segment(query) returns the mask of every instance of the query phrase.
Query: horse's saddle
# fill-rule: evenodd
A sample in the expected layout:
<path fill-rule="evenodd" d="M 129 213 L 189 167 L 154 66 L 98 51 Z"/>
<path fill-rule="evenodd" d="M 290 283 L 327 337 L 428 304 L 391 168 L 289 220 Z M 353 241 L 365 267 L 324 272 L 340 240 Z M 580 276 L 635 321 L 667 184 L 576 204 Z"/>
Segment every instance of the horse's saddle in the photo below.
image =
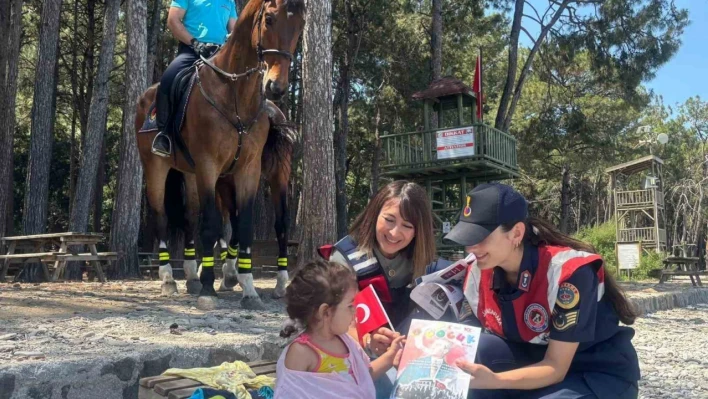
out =
<path fill-rule="evenodd" d="M 167 134 L 171 137 L 178 136 L 184 124 L 186 115 L 186 110 L 195 81 L 195 65 L 189 67 L 184 69 L 178 73 L 172 83 L 169 99 L 170 117 L 165 128 Z M 158 130 L 156 118 L 156 104 L 154 100 L 149 108 L 143 124 L 139 131 L 141 133 L 153 132 Z M 178 145 L 181 140 L 177 139 Z"/>

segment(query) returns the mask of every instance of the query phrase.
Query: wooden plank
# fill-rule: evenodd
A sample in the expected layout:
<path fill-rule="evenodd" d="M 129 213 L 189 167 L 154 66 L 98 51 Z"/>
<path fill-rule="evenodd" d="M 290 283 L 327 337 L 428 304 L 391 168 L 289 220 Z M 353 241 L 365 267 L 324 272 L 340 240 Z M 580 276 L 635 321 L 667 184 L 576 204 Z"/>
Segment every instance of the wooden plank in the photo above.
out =
<path fill-rule="evenodd" d="M 42 252 L 40 253 L 28 253 L 20 254 L 4 255 L 0 255 L 0 259 L 33 259 L 37 258 L 37 259 L 49 256 L 53 256 L 57 253 L 53 252 Z"/>
<path fill-rule="evenodd" d="M 173 381 L 181 379 L 183 377 L 158 375 L 158 376 L 147 377 L 140 379 L 140 385 L 147 387 L 152 389 L 155 385 L 159 383 Z"/>
<path fill-rule="evenodd" d="M 27 241 L 36 240 L 55 239 L 65 237 L 74 237 L 78 238 L 83 237 L 89 239 L 97 237 L 100 238 L 104 238 L 103 234 L 95 233 L 84 233 L 67 232 L 63 233 L 53 233 L 33 235 L 17 236 L 9 236 L 0 238 L 0 240 L 5 241 L 20 241 L 25 240 Z"/>
<path fill-rule="evenodd" d="M 277 364 L 277 361 L 265 360 L 259 360 L 261 361 L 256 361 L 248 363 L 248 366 L 251 368 L 260 367 L 270 365 Z"/>
<path fill-rule="evenodd" d="M 0 271 L 0 282 L 4 282 L 6 277 L 7 273 L 10 263 L 10 259 L 5 258 L 3 261 L 3 265 L 1 270 Z M 14 253 L 16 246 L 16 242 L 12 241 L 14 242 L 11 242 L 8 248 L 7 256 L 14 254 Z"/>
<path fill-rule="evenodd" d="M 170 392 L 167 397 L 169 399 L 186 399 L 192 396 L 192 395 L 196 389 L 201 388 L 205 388 L 208 386 L 201 385 L 200 386 L 187 388 L 175 391 Z"/>
<path fill-rule="evenodd" d="M 197 387 L 202 385 L 201 383 L 195 380 L 187 379 L 181 379 L 173 381 L 159 383 L 154 386 L 154 391 L 160 395 L 167 396 L 170 392 L 182 389 L 193 387 Z"/>
<path fill-rule="evenodd" d="M 95 260 L 90 263 L 92 263 L 97 274 L 100 282 L 106 282 L 106 278 L 100 263 L 98 260 Z M 91 245 L 89 245 L 89 248 L 93 256 L 94 257 L 99 258 L 99 257 L 95 244 Z"/>
<path fill-rule="evenodd" d="M 257 375 L 261 375 L 266 374 L 275 373 L 276 369 L 276 364 L 269 364 L 271 365 L 267 365 L 256 367 L 251 367 L 252 371 Z"/>

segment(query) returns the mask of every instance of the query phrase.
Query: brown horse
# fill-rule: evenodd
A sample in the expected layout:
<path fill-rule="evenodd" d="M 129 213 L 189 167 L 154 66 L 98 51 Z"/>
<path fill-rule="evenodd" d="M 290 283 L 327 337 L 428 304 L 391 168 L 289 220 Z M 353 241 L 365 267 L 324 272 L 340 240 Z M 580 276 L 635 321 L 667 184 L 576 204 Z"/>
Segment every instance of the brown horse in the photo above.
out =
<path fill-rule="evenodd" d="M 181 134 L 189 158 L 184 151 L 176 151 L 172 158 L 157 157 L 151 153 L 151 143 L 156 133 L 137 133 L 138 148 L 145 172 L 148 201 L 156 214 L 158 239 L 160 243 L 160 275 L 163 282 L 163 294 L 176 291 L 166 245 L 168 216 L 166 212 L 165 201 L 182 202 L 183 198 L 165 198 L 167 174 L 174 168 L 185 175 L 187 209 L 192 210 L 187 218 L 185 258 L 195 255 L 191 232 L 197 224 L 194 210 L 198 208 L 201 220 L 200 237 L 205 254 L 202 258 L 201 288 L 197 305 L 204 310 L 216 307 L 216 292 L 214 288 L 214 260 L 210 251 L 216 244 L 222 232 L 220 215 L 216 205 L 215 185 L 220 175 L 227 175 L 235 188 L 235 208 L 239 210 L 238 232 L 240 240 L 238 280 L 244 290 L 242 306 L 248 308 L 260 308 L 262 304 L 254 288 L 250 265 L 253 230 L 253 203 L 260 179 L 262 151 L 268 139 L 269 125 L 265 99 L 277 100 L 287 91 L 290 60 L 304 26 L 304 0 L 251 0 L 244 9 L 228 41 L 211 60 L 203 59 L 197 69 L 196 84 L 186 109 L 186 118 Z M 146 91 L 139 100 L 136 119 L 136 133 L 140 128 L 157 89 L 157 84 Z M 196 260 L 184 263 L 188 287 L 196 285 Z"/>
<path fill-rule="evenodd" d="M 288 122 L 284 114 L 273 104 L 269 104 L 268 110 L 271 129 L 262 156 L 261 172 L 269 184 L 271 200 L 274 208 L 276 237 L 279 246 L 277 283 L 273 295 L 276 299 L 285 296 L 285 287 L 288 281 L 288 260 L 287 256 L 288 230 L 290 221 L 288 201 L 288 190 L 294 145 L 297 139 L 297 132 L 294 126 Z M 224 223 L 230 223 L 232 230 L 228 246 L 224 239 L 220 240 L 221 252 L 221 258 L 225 261 L 222 267 L 223 275 L 219 291 L 229 291 L 236 285 L 238 250 L 240 242 L 239 231 L 235 226 L 239 226 L 239 212 L 235 205 L 236 186 L 233 179 L 221 178 L 217 181 L 217 204 L 223 216 Z"/>

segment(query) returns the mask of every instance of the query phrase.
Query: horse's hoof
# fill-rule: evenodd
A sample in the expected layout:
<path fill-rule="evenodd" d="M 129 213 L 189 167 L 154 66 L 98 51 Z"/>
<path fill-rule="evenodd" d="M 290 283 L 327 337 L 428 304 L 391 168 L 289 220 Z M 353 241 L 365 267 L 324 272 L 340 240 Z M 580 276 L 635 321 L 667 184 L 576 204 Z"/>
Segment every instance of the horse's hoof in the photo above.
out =
<path fill-rule="evenodd" d="M 261 300 L 258 296 L 253 297 L 249 296 L 244 296 L 240 303 L 242 309 L 253 310 L 265 310 L 265 306 Z"/>
<path fill-rule="evenodd" d="M 200 310 L 210 311 L 216 309 L 218 304 L 218 298 L 214 296 L 199 296 L 196 307 Z"/>
<path fill-rule="evenodd" d="M 161 294 L 164 296 L 170 296 L 178 292 L 177 286 L 176 282 L 172 281 L 173 282 L 164 282 L 161 287 Z"/>
<path fill-rule="evenodd" d="M 202 289 L 202 285 L 200 281 L 198 280 L 187 280 L 186 285 L 187 292 L 191 295 L 198 295 Z"/>
<path fill-rule="evenodd" d="M 236 275 L 224 277 L 222 283 L 225 287 L 229 289 L 233 289 L 238 283 L 238 280 Z"/>
<path fill-rule="evenodd" d="M 234 291 L 236 286 L 238 282 L 236 278 L 232 278 L 234 279 L 222 279 L 219 287 L 217 291 L 220 292 L 229 292 Z"/>
<path fill-rule="evenodd" d="M 285 295 L 285 287 L 276 287 L 274 291 L 273 292 L 272 297 L 275 299 L 279 299 L 284 297 Z"/>

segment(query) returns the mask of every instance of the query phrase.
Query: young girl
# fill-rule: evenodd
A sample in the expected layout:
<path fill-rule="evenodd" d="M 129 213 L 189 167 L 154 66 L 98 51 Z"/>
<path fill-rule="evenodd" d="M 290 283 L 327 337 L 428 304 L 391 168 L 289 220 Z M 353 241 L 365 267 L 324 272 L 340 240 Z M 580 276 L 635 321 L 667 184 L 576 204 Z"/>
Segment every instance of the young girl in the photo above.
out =
<path fill-rule="evenodd" d="M 275 398 L 299 399 L 325 398 L 373 399 L 375 395 L 373 381 L 399 361 L 403 337 L 395 339 L 388 350 L 371 363 L 362 349 L 347 333 L 354 319 L 356 311 L 353 301 L 358 289 L 356 277 L 349 267 L 333 262 L 315 261 L 308 264 L 296 274 L 286 290 L 287 312 L 291 318 L 306 328 L 283 352 L 277 364 Z M 287 337 L 297 330 L 295 326 L 289 325 L 281 332 L 281 336 Z"/>

